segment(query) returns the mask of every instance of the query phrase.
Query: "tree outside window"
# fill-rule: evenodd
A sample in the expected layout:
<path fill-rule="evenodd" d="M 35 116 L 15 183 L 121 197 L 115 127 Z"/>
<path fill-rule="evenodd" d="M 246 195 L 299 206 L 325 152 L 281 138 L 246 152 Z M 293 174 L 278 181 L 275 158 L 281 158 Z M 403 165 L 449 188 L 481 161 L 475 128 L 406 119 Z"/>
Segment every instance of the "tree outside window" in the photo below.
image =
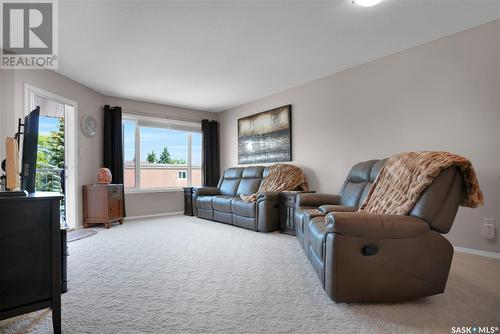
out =
<path fill-rule="evenodd" d="M 58 118 L 57 128 L 49 132 L 49 134 L 39 134 L 38 143 L 36 188 L 37 191 L 54 191 L 63 192 L 62 177 L 61 173 L 64 169 L 65 161 L 64 122 L 64 118 Z"/>

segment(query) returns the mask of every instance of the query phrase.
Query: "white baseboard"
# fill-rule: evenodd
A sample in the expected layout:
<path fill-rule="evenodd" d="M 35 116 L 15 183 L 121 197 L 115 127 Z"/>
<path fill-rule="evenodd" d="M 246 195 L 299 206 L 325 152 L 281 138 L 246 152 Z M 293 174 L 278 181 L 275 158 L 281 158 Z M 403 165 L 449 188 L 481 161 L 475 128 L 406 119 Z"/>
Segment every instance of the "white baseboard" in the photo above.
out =
<path fill-rule="evenodd" d="M 178 215 L 182 215 L 183 213 L 183 211 L 178 211 L 180 212 L 173 212 L 156 214 L 146 215 L 137 216 L 125 217 L 125 219 L 126 221 L 131 220 L 143 219 L 147 218 L 151 218 L 167 216 Z"/>
<path fill-rule="evenodd" d="M 472 254 L 482 256 L 491 258 L 500 259 L 500 253 L 498 253 L 487 251 L 473 249 L 469 248 L 459 247 L 454 247 L 455 251 Z"/>

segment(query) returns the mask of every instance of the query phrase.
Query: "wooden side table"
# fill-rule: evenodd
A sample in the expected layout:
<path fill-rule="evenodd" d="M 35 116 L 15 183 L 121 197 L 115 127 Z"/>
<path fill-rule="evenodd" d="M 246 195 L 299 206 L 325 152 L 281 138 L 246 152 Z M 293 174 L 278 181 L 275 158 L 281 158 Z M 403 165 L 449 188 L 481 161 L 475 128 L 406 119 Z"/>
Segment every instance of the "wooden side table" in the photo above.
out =
<path fill-rule="evenodd" d="M 294 218 L 296 202 L 296 198 L 297 194 L 306 193 L 313 193 L 316 191 L 306 191 L 308 192 L 300 191 L 286 191 L 280 193 L 280 198 L 279 202 L 280 208 L 280 233 L 292 235 L 296 236 Z"/>
<path fill-rule="evenodd" d="M 193 201 L 192 197 L 193 193 L 193 187 L 184 187 L 184 215 L 190 216 L 194 216 L 193 207 Z"/>
<path fill-rule="evenodd" d="M 104 224 L 107 229 L 111 227 L 111 222 L 118 222 L 123 225 L 124 213 L 123 184 L 95 184 L 91 185 L 83 186 L 84 223 L 82 227 L 87 228 L 92 224 Z"/>

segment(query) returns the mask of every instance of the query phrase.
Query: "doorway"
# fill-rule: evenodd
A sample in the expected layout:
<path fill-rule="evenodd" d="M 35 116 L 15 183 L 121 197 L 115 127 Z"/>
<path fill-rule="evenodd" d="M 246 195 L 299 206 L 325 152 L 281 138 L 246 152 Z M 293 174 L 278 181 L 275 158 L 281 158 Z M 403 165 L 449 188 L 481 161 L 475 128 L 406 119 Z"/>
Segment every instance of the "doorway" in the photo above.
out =
<path fill-rule="evenodd" d="M 78 208 L 77 203 L 76 157 L 77 139 L 77 104 L 73 101 L 27 84 L 25 90 L 26 115 L 37 106 L 40 106 L 40 115 L 36 179 L 35 191 L 51 191 L 63 193 L 65 198 L 61 202 L 61 221 L 66 222 L 69 227 L 73 229 L 77 227 Z"/>

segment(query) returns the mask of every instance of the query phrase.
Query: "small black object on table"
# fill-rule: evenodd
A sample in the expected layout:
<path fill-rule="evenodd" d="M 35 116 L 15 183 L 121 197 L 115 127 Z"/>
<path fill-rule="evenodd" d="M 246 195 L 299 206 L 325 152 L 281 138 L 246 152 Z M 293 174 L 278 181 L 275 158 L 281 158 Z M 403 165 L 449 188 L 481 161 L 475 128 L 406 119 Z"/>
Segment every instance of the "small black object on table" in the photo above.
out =
<path fill-rule="evenodd" d="M 184 215 L 190 216 L 194 216 L 193 207 L 193 188 L 195 187 L 184 187 Z"/>

